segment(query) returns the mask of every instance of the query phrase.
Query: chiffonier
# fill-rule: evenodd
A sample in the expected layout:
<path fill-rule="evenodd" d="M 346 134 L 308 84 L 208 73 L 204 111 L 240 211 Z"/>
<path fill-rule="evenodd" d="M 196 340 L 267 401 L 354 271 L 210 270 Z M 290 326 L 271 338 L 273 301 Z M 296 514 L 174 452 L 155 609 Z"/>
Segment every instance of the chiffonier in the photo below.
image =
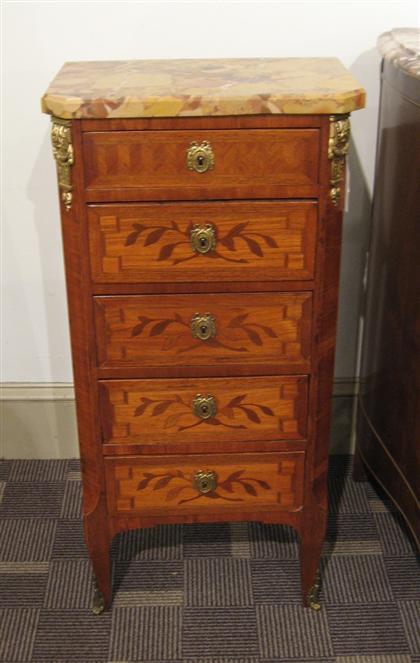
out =
<path fill-rule="evenodd" d="M 85 536 L 97 584 L 93 610 L 98 613 L 111 603 L 109 543 L 119 531 L 159 524 L 253 520 L 292 526 L 299 533 L 303 603 L 318 609 L 319 561 L 326 523 L 328 445 L 345 167 L 349 143 L 349 113 L 364 106 L 364 91 L 336 58 L 82 62 L 66 63 L 43 96 L 43 111 L 52 115 L 52 144 L 58 175 L 84 497 Z"/>

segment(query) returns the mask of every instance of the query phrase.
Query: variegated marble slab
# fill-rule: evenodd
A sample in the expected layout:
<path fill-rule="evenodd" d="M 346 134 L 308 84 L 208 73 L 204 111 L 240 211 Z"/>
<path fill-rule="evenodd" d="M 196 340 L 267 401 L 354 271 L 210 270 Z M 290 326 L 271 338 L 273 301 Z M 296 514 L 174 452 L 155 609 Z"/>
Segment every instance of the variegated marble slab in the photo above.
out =
<path fill-rule="evenodd" d="M 78 62 L 66 63 L 52 82 L 42 99 L 42 111 L 64 119 L 79 118 L 121 118 L 282 114 L 336 114 L 347 113 L 365 106 L 365 91 L 336 58 L 295 58 L 265 59 L 195 60 L 157 60 Z"/>
<path fill-rule="evenodd" d="M 400 69 L 412 76 L 420 78 L 420 28 L 396 28 L 381 35 L 378 40 L 378 49 L 382 56 L 388 61 L 392 62 L 395 67 Z"/>

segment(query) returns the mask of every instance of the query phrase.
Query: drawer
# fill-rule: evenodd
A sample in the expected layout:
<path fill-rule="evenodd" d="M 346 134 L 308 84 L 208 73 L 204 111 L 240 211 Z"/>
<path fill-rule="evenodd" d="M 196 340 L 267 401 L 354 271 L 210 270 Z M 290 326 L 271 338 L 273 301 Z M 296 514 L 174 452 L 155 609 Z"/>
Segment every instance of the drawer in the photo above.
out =
<path fill-rule="evenodd" d="M 315 246 L 317 222 L 317 205 L 313 202 L 249 202 L 171 203 L 112 206 L 88 206 L 88 219 L 92 280 L 97 283 L 245 281 L 267 281 L 311 279 L 314 275 Z"/>
<path fill-rule="evenodd" d="M 244 130 L 116 131 L 106 132 L 88 132 L 83 135 L 85 186 L 91 192 L 102 190 L 111 194 L 113 190 L 144 189 L 148 199 L 172 199 L 217 198 L 225 189 L 226 197 L 244 198 L 244 187 L 249 189 L 251 197 L 259 197 L 258 187 L 314 186 L 318 184 L 319 156 L 319 129 L 250 129 Z M 126 193 L 125 200 L 133 199 Z"/>
<path fill-rule="evenodd" d="M 163 295 L 137 295 L 114 297 L 95 297 L 98 364 L 101 369 L 133 369 L 118 377 L 141 377 L 144 367 L 160 367 L 162 376 L 164 369 L 176 367 L 178 371 L 186 367 L 229 366 L 231 370 L 239 364 L 241 371 L 257 363 L 260 374 L 274 373 L 308 373 L 310 365 L 310 348 L 312 295 L 308 292 L 299 293 L 249 294 Z"/>
<path fill-rule="evenodd" d="M 308 377 L 265 377 L 237 378 L 157 379 L 129 381 L 120 380 L 100 381 L 102 435 L 104 443 L 119 444 L 163 444 L 216 442 L 277 440 L 281 439 L 300 440 L 306 436 L 308 386 Z"/>
<path fill-rule="evenodd" d="M 296 510 L 302 507 L 303 499 L 304 452 L 287 453 L 195 455 L 191 456 L 136 456 L 105 459 L 108 506 L 109 512 L 114 515 L 159 515 L 205 513 L 219 514 L 246 509 L 248 514 L 261 510 Z"/>

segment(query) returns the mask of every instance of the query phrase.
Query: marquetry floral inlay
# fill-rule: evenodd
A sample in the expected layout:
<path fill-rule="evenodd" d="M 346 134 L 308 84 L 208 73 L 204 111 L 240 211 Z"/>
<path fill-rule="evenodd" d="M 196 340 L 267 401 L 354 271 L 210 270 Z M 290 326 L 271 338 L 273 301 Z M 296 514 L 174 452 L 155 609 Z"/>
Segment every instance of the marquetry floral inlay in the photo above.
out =
<path fill-rule="evenodd" d="M 144 237 L 143 247 L 159 243 L 164 236 L 168 236 L 168 242 L 161 246 L 157 258 L 158 262 L 172 258 L 172 264 L 175 265 L 202 257 L 200 253 L 193 253 L 185 257 L 174 258 L 173 254 L 180 245 L 190 245 L 193 223 L 188 224 L 184 232 L 173 219 L 170 227 L 158 225 L 148 226 L 137 223 L 132 224 L 133 231 L 126 236 L 125 246 L 133 245 L 139 240 L 140 236 Z M 237 249 L 237 242 L 242 241 L 247 245 L 252 254 L 258 257 L 264 257 L 263 247 L 278 248 L 276 240 L 268 235 L 247 229 L 249 222 L 242 222 L 232 227 L 225 236 L 217 238 L 217 245 L 221 245 L 230 252 L 235 253 Z M 244 264 L 249 262 L 244 258 L 237 258 L 220 253 L 217 249 L 207 252 L 206 256 L 210 258 L 219 258 L 226 261 Z"/>
<path fill-rule="evenodd" d="M 197 494 L 190 498 L 178 499 L 177 504 L 179 505 L 199 499 L 220 499 L 232 502 L 239 502 L 243 501 L 243 497 L 235 496 L 235 493 L 240 486 L 247 494 L 254 497 L 258 496 L 259 489 L 264 490 L 270 490 L 270 486 L 266 481 L 248 476 L 243 476 L 245 469 L 241 469 L 231 473 L 226 479 L 220 482 L 216 474 L 216 488 L 206 493 L 197 492 Z M 139 483 L 137 487 L 139 491 L 148 488 L 154 491 L 162 491 L 172 484 L 165 497 L 165 501 L 170 501 L 175 500 L 180 497 L 183 491 L 187 490 L 191 490 L 194 485 L 194 477 L 183 472 L 178 469 L 161 474 L 156 474 L 144 472 L 144 477 Z"/>
<path fill-rule="evenodd" d="M 139 323 L 132 327 L 131 336 L 135 337 L 146 333 L 148 337 L 160 336 L 171 326 L 178 326 L 188 330 L 187 334 L 178 333 L 174 334 L 168 334 L 163 343 L 162 350 L 175 349 L 178 345 L 177 354 L 190 350 L 202 345 L 203 341 L 199 339 L 194 339 L 191 334 L 191 322 L 184 321 L 179 313 L 174 313 L 172 318 L 150 318 L 146 316 L 138 316 Z M 219 337 L 231 331 L 238 333 L 255 345 L 262 346 L 264 335 L 271 338 L 278 338 L 276 332 L 269 326 L 249 321 L 249 313 L 243 313 L 232 318 L 223 329 L 218 330 Z M 241 345 L 237 347 L 213 337 L 206 340 L 206 346 L 223 348 L 238 352 L 247 352 L 248 348 Z M 187 337 L 189 343 L 185 343 Z"/>
<path fill-rule="evenodd" d="M 181 425 L 181 420 L 186 416 L 191 416 L 191 403 L 184 400 L 178 394 L 173 397 L 165 399 L 151 399 L 147 397 L 142 397 L 138 406 L 134 412 L 134 416 L 139 417 L 146 413 L 153 418 L 168 413 L 163 426 L 166 430 L 178 425 L 177 431 L 182 431 L 202 425 L 213 426 L 222 426 L 227 428 L 240 429 L 246 429 L 247 425 L 234 423 L 235 418 L 241 413 L 245 415 L 248 420 L 254 424 L 258 424 L 262 423 L 262 415 L 272 417 L 276 416 L 270 407 L 256 403 L 250 403 L 245 401 L 247 394 L 237 395 L 228 402 L 226 406 L 217 409 L 217 416 L 206 419 L 200 419 L 193 423 L 188 425 Z M 177 411 L 170 413 L 171 408 L 174 409 L 174 405 Z"/>

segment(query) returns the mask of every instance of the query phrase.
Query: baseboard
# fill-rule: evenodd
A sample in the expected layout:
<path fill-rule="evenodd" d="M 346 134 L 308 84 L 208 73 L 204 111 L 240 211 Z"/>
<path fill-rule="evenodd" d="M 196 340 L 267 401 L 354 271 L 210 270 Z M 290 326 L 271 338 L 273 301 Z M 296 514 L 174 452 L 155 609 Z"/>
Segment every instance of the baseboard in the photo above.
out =
<path fill-rule="evenodd" d="M 12 382 L 10 383 L 4 383 L 0 384 L 0 401 L 58 401 L 73 401 L 75 397 L 73 383 L 34 383 Z"/>
<path fill-rule="evenodd" d="M 74 458 L 79 456 L 78 446 L 73 385 L 69 383 L 3 383 L 0 387 L 1 432 L 0 439 L 0 458 L 8 459 L 13 458 Z M 347 454 L 353 452 L 353 415 L 354 403 L 358 388 L 358 380 L 351 378 L 339 378 L 334 381 L 333 400 L 333 415 L 330 453 Z"/>
<path fill-rule="evenodd" d="M 346 377 L 342 378 L 335 378 L 333 385 L 333 397 L 357 397 L 359 390 L 359 386 L 360 382 L 359 378 L 353 377 Z"/>

